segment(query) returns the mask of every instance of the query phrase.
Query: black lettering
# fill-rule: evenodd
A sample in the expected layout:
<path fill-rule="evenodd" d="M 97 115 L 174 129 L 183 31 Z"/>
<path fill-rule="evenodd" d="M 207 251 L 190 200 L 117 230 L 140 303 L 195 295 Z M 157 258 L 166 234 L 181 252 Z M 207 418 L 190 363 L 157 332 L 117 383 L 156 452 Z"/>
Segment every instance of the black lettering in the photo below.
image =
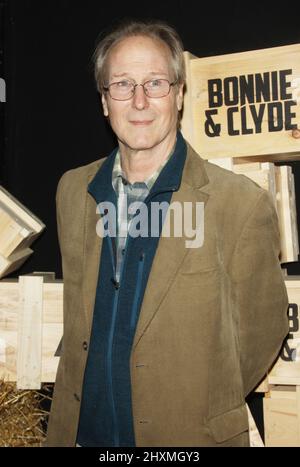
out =
<path fill-rule="evenodd" d="M 298 305 L 294 303 L 290 303 L 288 309 L 288 316 L 290 324 L 289 327 L 289 331 L 292 332 L 298 332 L 299 328 L 298 309 Z"/>
<path fill-rule="evenodd" d="M 283 346 L 282 349 L 280 356 L 283 361 L 287 362 L 292 361 L 294 360 L 293 355 L 295 351 L 295 348 L 291 348 L 288 341 L 291 339 L 293 339 L 293 335 L 292 334 L 288 334 L 288 336 L 287 336 Z"/>
<path fill-rule="evenodd" d="M 280 91 L 280 99 L 283 100 L 292 99 L 292 95 L 291 93 L 287 93 L 287 87 L 288 89 L 291 85 L 291 82 L 287 82 L 286 79 L 287 75 L 293 74 L 291 69 L 288 70 L 281 70 L 279 71 Z"/>
<path fill-rule="evenodd" d="M 227 117 L 228 131 L 228 135 L 233 136 L 239 135 L 239 130 L 235 130 L 234 127 L 233 118 L 233 114 L 234 112 L 238 112 L 238 107 L 229 107 L 227 111 Z"/>
<path fill-rule="evenodd" d="M 212 80 L 208 80 L 208 96 L 209 106 L 210 108 L 219 107 L 223 105 L 222 86 L 222 80 L 220 79 L 210 79 Z"/>
<path fill-rule="evenodd" d="M 289 327 L 289 331 L 290 331 L 284 342 L 280 355 L 283 361 L 287 361 L 286 362 L 295 360 L 295 348 L 291 348 L 288 341 L 293 339 L 293 334 L 290 333 L 294 332 L 298 332 L 299 328 L 298 307 L 299 306 L 295 303 L 290 303 L 288 309 Z"/>
<path fill-rule="evenodd" d="M 224 79 L 224 102 L 226 106 L 228 106 L 237 105 L 239 101 L 238 82 L 238 81 L 237 77 L 228 77 Z"/>
<path fill-rule="evenodd" d="M 253 74 L 249 74 L 251 75 L 244 76 L 244 75 L 240 76 L 239 80 L 240 88 L 240 104 L 241 106 L 245 104 L 246 103 L 246 99 L 247 97 L 247 102 L 251 103 L 251 104 L 255 102 L 254 89 L 254 78 Z"/>
<path fill-rule="evenodd" d="M 253 133 L 253 129 L 249 128 L 247 128 L 247 121 L 246 112 L 246 108 L 245 106 L 241 108 L 241 124 L 242 134 L 251 134 Z"/>
<path fill-rule="evenodd" d="M 255 126 L 255 133 L 261 133 L 262 130 L 261 130 L 263 118 L 265 107 L 266 104 L 262 103 L 264 104 L 260 104 L 259 107 L 258 113 L 257 113 L 255 105 L 251 105 L 249 106 L 251 113 Z"/>
<path fill-rule="evenodd" d="M 259 74 L 255 74 L 255 78 L 256 98 L 256 102 L 261 102 L 262 100 L 268 103 L 271 99 L 270 98 L 270 76 L 269 72 L 266 72 L 262 74 L 264 75 Z"/>
<path fill-rule="evenodd" d="M 273 132 L 280 131 L 283 129 L 283 113 L 282 106 L 281 102 L 274 102 L 268 104 L 268 128 L 269 132 Z"/>
<path fill-rule="evenodd" d="M 274 72 L 271 72 L 272 91 L 272 99 L 273 101 L 277 101 L 278 99 L 278 75 L 277 71 L 272 71 Z"/>
<path fill-rule="evenodd" d="M 296 117 L 296 113 L 295 112 L 291 112 L 291 107 L 297 105 L 297 102 L 292 100 L 288 100 L 290 101 L 284 101 L 285 121 L 285 130 L 290 130 L 297 129 L 297 124 L 293 123 L 292 123 L 291 119 Z"/>
<path fill-rule="evenodd" d="M 216 124 L 212 118 L 212 115 L 216 115 L 218 112 L 217 108 L 213 110 L 206 110 L 205 113 L 206 118 L 205 125 L 205 132 L 207 136 L 211 137 L 215 137 L 220 135 L 221 128 L 221 124 Z"/>

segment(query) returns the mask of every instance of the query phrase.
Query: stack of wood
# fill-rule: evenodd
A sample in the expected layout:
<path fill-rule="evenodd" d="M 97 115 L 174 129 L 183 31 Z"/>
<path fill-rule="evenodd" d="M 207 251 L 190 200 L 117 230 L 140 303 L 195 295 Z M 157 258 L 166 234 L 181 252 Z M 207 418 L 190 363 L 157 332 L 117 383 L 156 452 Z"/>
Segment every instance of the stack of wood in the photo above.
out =
<path fill-rule="evenodd" d="M 32 243 L 40 234 L 44 230 L 45 226 L 38 218 L 1 186 L 0 187 L 0 278 L 1 278 L 14 271 L 22 265 L 27 258 L 34 252 L 29 248 Z"/>
<path fill-rule="evenodd" d="M 17 382 L 17 389 L 40 389 L 43 382 L 54 382 L 59 360 L 59 348 L 63 333 L 63 281 L 55 280 L 54 273 L 43 273 L 39 272 L 21 276 L 17 279 L 5 279 L 0 281 L 0 379 Z"/>

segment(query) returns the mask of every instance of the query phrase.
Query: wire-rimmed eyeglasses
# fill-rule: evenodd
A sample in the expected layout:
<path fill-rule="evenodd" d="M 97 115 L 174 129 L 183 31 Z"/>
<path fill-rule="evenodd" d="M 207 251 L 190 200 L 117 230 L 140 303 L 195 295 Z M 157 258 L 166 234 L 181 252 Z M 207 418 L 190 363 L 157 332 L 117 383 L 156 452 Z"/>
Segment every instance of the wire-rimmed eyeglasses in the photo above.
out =
<path fill-rule="evenodd" d="M 137 86 L 142 86 L 146 96 L 152 98 L 161 98 L 166 96 L 169 94 L 171 86 L 175 85 L 176 81 L 171 83 L 166 79 L 154 79 L 146 81 L 142 84 L 135 84 L 128 80 L 124 80 L 112 83 L 107 86 L 103 87 L 104 91 L 109 92 L 110 97 L 115 100 L 123 101 L 128 100 L 132 98 L 135 92 Z"/>

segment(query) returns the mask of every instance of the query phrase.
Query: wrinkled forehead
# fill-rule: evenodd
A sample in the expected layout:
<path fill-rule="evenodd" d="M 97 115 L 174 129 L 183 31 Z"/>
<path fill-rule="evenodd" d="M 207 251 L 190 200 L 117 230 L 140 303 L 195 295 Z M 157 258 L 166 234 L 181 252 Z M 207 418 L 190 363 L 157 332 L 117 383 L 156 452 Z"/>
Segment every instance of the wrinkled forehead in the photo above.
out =
<path fill-rule="evenodd" d="M 122 76 L 128 76 L 131 74 L 139 74 L 143 73 L 151 75 L 160 74 L 169 77 L 172 72 L 172 56 L 168 45 L 159 39 L 146 36 L 134 36 L 123 39 L 113 46 L 108 55 L 106 67 L 108 78 Z"/>

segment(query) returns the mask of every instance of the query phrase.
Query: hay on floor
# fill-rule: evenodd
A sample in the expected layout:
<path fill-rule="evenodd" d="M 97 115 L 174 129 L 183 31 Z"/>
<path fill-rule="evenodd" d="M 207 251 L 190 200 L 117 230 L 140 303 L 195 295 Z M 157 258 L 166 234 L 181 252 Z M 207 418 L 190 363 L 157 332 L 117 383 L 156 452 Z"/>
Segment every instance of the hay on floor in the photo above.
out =
<path fill-rule="evenodd" d="M 17 390 L 15 383 L 4 382 L 0 380 L 0 447 L 37 447 L 41 445 L 45 438 L 45 431 L 46 421 L 49 414 L 44 408 L 46 399 L 51 399 L 51 391 L 50 387 L 44 384 L 41 391 L 31 390 Z"/>

